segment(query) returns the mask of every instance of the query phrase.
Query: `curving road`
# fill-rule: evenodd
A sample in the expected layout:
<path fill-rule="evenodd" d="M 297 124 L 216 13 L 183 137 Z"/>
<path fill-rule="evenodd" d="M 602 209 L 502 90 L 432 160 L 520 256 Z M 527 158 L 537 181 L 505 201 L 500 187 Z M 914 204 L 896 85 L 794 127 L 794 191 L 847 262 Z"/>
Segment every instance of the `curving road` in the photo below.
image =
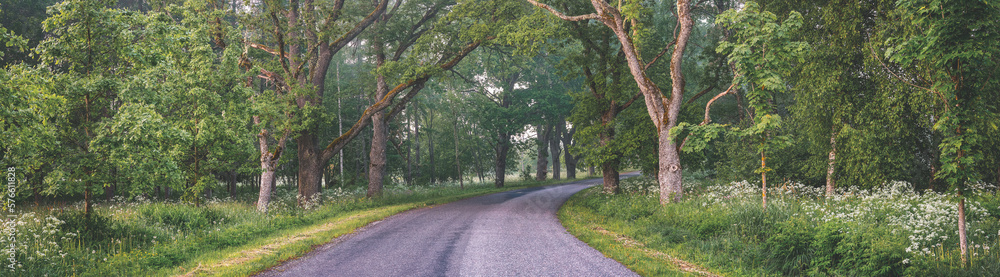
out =
<path fill-rule="evenodd" d="M 633 272 L 580 241 L 565 230 L 556 218 L 556 211 L 571 195 L 590 186 L 601 183 L 600 178 L 559 185 L 524 189 L 472 198 L 434 207 L 401 213 L 370 225 L 321 247 L 306 256 L 285 263 L 262 273 L 257 276 L 582 276 L 637 276 Z"/>

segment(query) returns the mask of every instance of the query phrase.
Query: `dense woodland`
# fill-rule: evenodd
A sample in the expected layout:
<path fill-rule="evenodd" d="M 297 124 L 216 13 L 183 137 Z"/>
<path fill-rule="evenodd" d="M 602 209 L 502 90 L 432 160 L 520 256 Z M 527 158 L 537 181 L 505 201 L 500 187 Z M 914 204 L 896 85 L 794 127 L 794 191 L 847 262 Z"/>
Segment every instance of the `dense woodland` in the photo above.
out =
<path fill-rule="evenodd" d="M 1000 184 L 1000 1 L 865 0 L 784 1 L 682 0 L 674 1 L 468 0 L 120 0 L 4 0 L 0 2 L 2 65 L 0 85 L 0 165 L 16 171 L 15 198 L 19 206 L 83 201 L 82 210 L 88 216 L 93 202 L 115 197 L 176 200 L 198 207 L 208 200 L 252 192 L 256 209 L 266 213 L 276 187 L 294 186 L 300 206 L 319 198 L 326 189 L 364 187 L 368 197 L 379 197 L 387 186 L 426 186 L 444 182 L 490 182 L 498 188 L 517 175 L 543 180 L 575 177 L 588 169 L 603 175 L 605 193 L 620 193 L 618 171 L 638 169 L 657 180 L 660 204 L 685 201 L 684 182 L 692 176 L 722 182 L 747 180 L 763 187 L 763 205 L 767 206 L 767 187 L 794 182 L 824 189 L 828 198 L 839 188 L 877 189 L 894 181 L 958 197 L 959 224 L 964 224 L 964 199 L 973 184 Z"/>

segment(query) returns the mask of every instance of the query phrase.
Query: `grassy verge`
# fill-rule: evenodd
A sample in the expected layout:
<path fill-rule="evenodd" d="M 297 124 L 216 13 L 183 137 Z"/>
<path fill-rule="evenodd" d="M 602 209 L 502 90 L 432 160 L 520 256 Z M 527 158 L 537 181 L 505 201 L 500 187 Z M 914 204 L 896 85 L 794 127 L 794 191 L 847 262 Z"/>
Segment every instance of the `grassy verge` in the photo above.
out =
<path fill-rule="evenodd" d="M 326 190 L 316 205 L 307 210 L 296 207 L 294 188 L 279 188 L 268 214 L 257 213 L 251 202 L 244 200 L 213 200 L 200 207 L 174 202 L 114 200 L 98 205 L 91 217 L 84 217 L 76 207 L 55 208 L 47 207 L 24 211 L 16 221 L 15 271 L 0 270 L 1 276 L 245 276 L 307 253 L 314 248 L 367 224 L 404 211 L 507 190 L 569 182 L 574 180 L 510 182 L 503 188 L 494 188 L 492 184 L 466 185 L 464 190 L 452 184 L 417 187 L 394 186 L 387 188 L 385 196 L 375 199 L 363 198 L 364 187 Z"/>
<path fill-rule="evenodd" d="M 640 177 L 623 180 L 626 194 L 606 195 L 593 188 L 585 190 L 569 199 L 559 212 L 560 219 L 570 232 L 600 251 L 644 276 L 668 276 L 681 274 L 745 276 L 1000 276 L 1000 210 L 1000 200 L 994 187 L 983 187 L 970 195 L 967 202 L 971 265 L 964 268 L 960 266 L 957 242 L 956 200 L 949 195 L 930 192 L 914 192 L 908 184 L 895 182 L 873 190 L 842 190 L 835 199 L 824 200 L 822 190 L 797 184 L 779 184 L 770 192 L 767 209 L 761 206 L 759 186 L 743 182 L 718 185 L 695 185 L 688 187 L 684 202 L 659 206 L 655 180 Z"/>
<path fill-rule="evenodd" d="M 563 225 L 572 234 L 592 247 L 643 276 L 680 276 L 697 275 L 714 276 L 711 272 L 699 266 L 683 260 L 665 252 L 673 252 L 665 249 L 649 245 L 623 234 L 636 234 L 636 228 L 643 228 L 625 220 L 605 217 L 596 214 L 594 210 L 585 205 L 588 198 L 597 197 L 593 194 L 601 194 L 601 187 L 594 187 L 585 190 L 571 197 L 559 210 L 558 216 Z"/>

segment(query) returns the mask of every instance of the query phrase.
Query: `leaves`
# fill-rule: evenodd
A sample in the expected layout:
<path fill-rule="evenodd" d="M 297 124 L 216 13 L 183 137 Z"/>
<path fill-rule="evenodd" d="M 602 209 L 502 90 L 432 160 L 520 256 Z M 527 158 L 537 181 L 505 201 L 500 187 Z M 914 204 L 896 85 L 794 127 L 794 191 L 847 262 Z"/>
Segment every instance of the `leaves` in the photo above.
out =
<path fill-rule="evenodd" d="M 994 30 L 1000 26 L 1000 6 L 982 1 L 946 1 L 902 0 L 897 2 L 891 17 L 904 23 L 900 31 L 884 34 L 886 47 L 885 54 L 888 60 L 901 66 L 906 73 L 916 76 L 920 83 L 907 82 L 912 86 L 920 87 L 919 93 L 930 93 L 937 96 L 933 104 L 934 116 L 939 118 L 933 125 L 933 130 L 943 136 L 939 144 L 941 169 L 934 178 L 944 180 L 952 187 L 962 189 L 967 181 L 975 181 L 981 178 L 975 169 L 983 159 L 982 149 L 987 138 L 997 135 L 985 136 L 976 128 L 984 119 L 995 117 L 997 111 L 983 96 L 993 95 L 998 87 L 994 77 L 1000 65 L 1000 42 L 996 42 L 1000 36 Z"/>

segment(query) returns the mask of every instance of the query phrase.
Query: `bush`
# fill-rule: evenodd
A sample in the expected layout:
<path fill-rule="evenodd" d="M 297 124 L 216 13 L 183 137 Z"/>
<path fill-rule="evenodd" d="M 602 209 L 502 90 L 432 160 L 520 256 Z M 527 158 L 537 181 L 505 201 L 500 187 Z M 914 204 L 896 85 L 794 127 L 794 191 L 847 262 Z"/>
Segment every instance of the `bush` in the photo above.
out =
<path fill-rule="evenodd" d="M 224 219 L 221 212 L 208 207 L 202 208 L 185 205 L 174 205 L 159 203 L 143 205 L 137 209 L 144 220 L 151 224 L 161 224 L 177 228 L 177 230 L 187 232 L 204 229 L 211 225 L 217 224 L 219 221 Z"/>

